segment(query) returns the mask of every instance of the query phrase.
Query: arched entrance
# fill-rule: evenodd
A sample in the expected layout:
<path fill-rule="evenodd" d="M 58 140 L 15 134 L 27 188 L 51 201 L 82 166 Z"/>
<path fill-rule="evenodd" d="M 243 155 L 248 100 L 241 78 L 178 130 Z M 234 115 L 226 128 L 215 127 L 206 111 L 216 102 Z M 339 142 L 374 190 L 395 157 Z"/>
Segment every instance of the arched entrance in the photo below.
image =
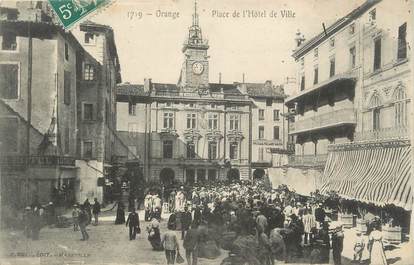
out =
<path fill-rule="evenodd" d="M 174 170 L 173 170 L 170 168 L 165 168 L 161 170 L 160 175 L 160 182 L 164 185 L 171 185 L 173 183 L 175 176 Z"/>
<path fill-rule="evenodd" d="M 227 179 L 231 182 L 235 181 L 239 181 L 240 179 L 240 173 L 238 169 L 232 168 L 234 169 L 230 169 L 227 173 Z"/>
<path fill-rule="evenodd" d="M 253 173 L 253 178 L 254 180 L 259 179 L 263 179 L 263 178 L 265 175 L 265 170 L 263 169 L 255 169 Z"/>

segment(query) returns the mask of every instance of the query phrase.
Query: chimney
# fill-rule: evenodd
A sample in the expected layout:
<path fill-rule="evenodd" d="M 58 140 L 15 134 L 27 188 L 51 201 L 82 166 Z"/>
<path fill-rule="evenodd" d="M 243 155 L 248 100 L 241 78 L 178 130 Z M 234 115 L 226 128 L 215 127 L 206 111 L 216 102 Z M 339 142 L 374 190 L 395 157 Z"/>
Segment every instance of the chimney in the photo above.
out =
<path fill-rule="evenodd" d="M 150 78 L 147 79 L 146 77 L 144 80 L 144 91 L 147 92 L 151 92 L 152 88 L 152 79 Z"/>
<path fill-rule="evenodd" d="M 295 39 L 297 47 L 299 47 L 305 40 L 305 38 L 303 34 L 301 34 L 299 28 L 298 31 L 297 31 Z"/>
<path fill-rule="evenodd" d="M 221 84 L 222 74 L 220 71 L 219 76 L 219 84 Z"/>
<path fill-rule="evenodd" d="M 242 76 L 242 82 L 244 85 L 245 81 L 245 73 L 243 73 Z"/>
<path fill-rule="evenodd" d="M 238 87 L 242 94 L 247 94 L 247 87 L 245 83 L 244 82 L 240 84 L 239 83 Z"/>

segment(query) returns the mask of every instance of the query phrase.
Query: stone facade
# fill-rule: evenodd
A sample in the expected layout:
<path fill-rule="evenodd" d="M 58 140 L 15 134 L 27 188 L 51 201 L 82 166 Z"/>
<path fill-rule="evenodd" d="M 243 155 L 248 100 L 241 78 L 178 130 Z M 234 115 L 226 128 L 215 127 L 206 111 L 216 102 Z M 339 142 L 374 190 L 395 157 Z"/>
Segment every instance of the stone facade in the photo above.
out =
<path fill-rule="evenodd" d="M 144 85 L 137 85 L 125 84 L 118 86 L 117 97 L 118 103 L 117 108 L 118 112 L 117 129 L 124 139 L 129 139 L 128 146 L 137 152 L 144 164 L 144 174 L 148 181 L 160 181 L 167 184 L 173 181 L 192 183 L 206 180 L 243 179 L 249 179 L 251 175 L 250 163 L 251 159 L 251 111 L 252 105 L 244 85 L 239 83 L 228 84 L 216 83 L 209 83 L 208 41 L 203 38 L 201 30 L 198 24 L 198 14 L 194 13 L 193 22 L 183 48 L 184 60 L 178 83 L 174 84 L 154 83 L 151 79 L 145 80 Z"/>
<path fill-rule="evenodd" d="M 295 149 L 296 161 L 308 161 L 308 164 L 321 163 L 326 159 L 329 144 L 341 144 L 361 140 L 373 139 L 380 135 L 391 137 L 407 136 L 409 104 L 406 88 L 410 86 L 408 59 L 408 52 L 405 47 L 405 55 L 400 55 L 404 58 L 398 58 L 399 28 L 405 39 L 409 39 L 409 29 L 408 17 L 402 16 L 395 20 L 387 19 L 384 12 L 389 8 L 400 10 L 406 4 L 402 3 L 394 5 L 387 1 L 370 1 L 350 13 L 351 19 L 340 21 L 329 28 L 330 35 L 321 34 L 297 48 L 294 54 L 297 64 L 297 77 L 299 81 L 296 94 L 287 99 L 286 105 L 296 111 L 294 126 L 289 135 L 294 136 L 296 145 Z M 375 55 L 375 40 L 381 40 L 378 48 L 377 55 Z M 375 60 L 381 60 L 374 71 Z M 402 103 L 396 105 L 397 101 Z"/>
<path fill-rule="evenodd" d="M 76 172 L 72 158 L 76 155 L 76 133 L 77 124 L 76 115 L 77 63 L 79 59 L 77 52 L 80 47 L 72 35 L 66 33 L 55 26 L 41 23 L 32 22 L 30 34 L 26 29 L 30 25 L 25 21 L 12 21 L 2 20 L 0 39 L 2 46 L 0 53 L 0 60 L 2 80 L 1 89 L 1 107 L 2 130 L 1 134 L 2 150 L 2 191 L 10 196 L 2 197 L 18 207 L 33 200 L 36 195 L 44 203 L 50 201 L 54 189 L 65 186 L 69 189 L 74 188 Z M 70 191 L 69 197 L 74 197 L 74 193 Z"/>
<path fill-rule="evenodd" d="M 244 85 L 253 104 L 252 111 L 252 122 L 251 126 L 252 138 L 252 159 L 253 177 L 262 178 L 268 168 L 280 166 L 284 164 L 281 154 L 276 153 L 275 150 L 286 150 L 287 132 L 285 130 L 287 126 L 284 116 L 285 111 L 284 100 L 285 97 L 283 85 L 277 86 L 273 85 L 271 81 L 267 81 L 264 83 L 248 83 Z"/>
<path fill-rule="evenodd" d="M 1 132 L 0 137 L 1 146 L 2 185 L 3 203 L 12 203 L 16 209 L 32 201 L 37 196 L 42 204 L 51 201 L 68 204 L 77 201 L 95 197 L 102 201 L 103 192 L 102 179 L 108 175 L 108 168 L 117 156 L 128 157 L 128 149 L 116 135 L 116 109 L 115 94 L 116 84 L 121 82 L 119 63 L 112 29 L 108 26 L 96 24 L 92 22 L 83 22 L 78 29 L 66 33 L 56 22 L 47 5 L 40 3 L 33 6 L 28 2 L 15 2 L 15 8 L 1 8 L 2 12 L 0 31 L 1 48 L 0 53 L 1 94 L 0 105 Z M 86 32 L 95 37 L 96 43 L 86 43 Z M 91 169 L 95 174 L 90 175 Z"/>

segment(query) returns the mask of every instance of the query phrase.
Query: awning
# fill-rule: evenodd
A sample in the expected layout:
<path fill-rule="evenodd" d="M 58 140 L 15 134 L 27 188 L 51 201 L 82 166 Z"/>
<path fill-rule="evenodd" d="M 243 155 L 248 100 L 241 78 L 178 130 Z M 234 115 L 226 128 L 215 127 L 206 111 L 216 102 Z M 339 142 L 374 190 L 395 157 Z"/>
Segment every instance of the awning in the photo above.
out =
<path fill-rule="evenodd" d="M 406 144 L 386 145 L 376 144 L 366 144 L 364 145 L 350 144 L 345 147 L 332 149 L 329 154 L 323 175 L 320 189 L 322 193 L 326 193 L 330 191 L 335 191 L 344 198 L 353 199 L 368 203 L 373 203 L 380 206 L 391 204 L 401 207 L 407 210 L 411 210 L 413 202 L 413 195 L 410 182 L 411 174 L 411 146 Z"/>

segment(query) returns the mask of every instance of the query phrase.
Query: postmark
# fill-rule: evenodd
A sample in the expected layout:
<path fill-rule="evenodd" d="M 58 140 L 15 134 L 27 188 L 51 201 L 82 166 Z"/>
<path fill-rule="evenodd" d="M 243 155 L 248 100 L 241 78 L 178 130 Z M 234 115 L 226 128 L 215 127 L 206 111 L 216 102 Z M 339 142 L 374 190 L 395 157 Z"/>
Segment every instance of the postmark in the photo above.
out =
<path fill-rule="evenodd" d="M 86 17 L 86 16 L 107 5 L 112 0 L 48 0 L 51 6 L 56 13 L 64 27 L 68 29 L 72 27 L 75 23 Z"/>

